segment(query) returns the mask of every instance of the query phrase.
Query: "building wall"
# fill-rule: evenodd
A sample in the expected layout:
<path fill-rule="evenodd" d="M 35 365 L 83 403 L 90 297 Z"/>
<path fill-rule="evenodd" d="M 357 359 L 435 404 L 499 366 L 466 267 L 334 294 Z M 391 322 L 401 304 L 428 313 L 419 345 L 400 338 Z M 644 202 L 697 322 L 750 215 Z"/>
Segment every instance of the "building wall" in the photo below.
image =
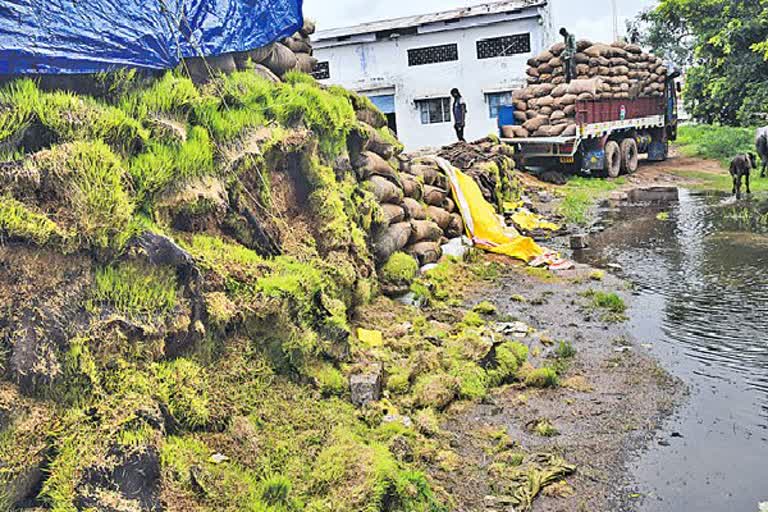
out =
<path fill-rule="evenodd" d="M 477 139 L 496 131 L 496 119 L 490 118 L 485 93 L 509 91 L 519 88 L 525 81 L 526 60 L 540 52 L 552 42 L 548 18 L 530 17 L 533 9 L 519 14 L 495 16 L 491 19 L 480 17 L 451 23 L 448 30 L 445 23 L 422 26 L 417 34 L 377 41 L 374 34 L 355 36 L 352 40 L 343 42 L 315 42 L 315 56 L 321 61 L 329 61 L 330 78 L 322 82 L 341 86 L 369 95 L 395 94 L 398 135 L 409 150 L 427 147 L 437 147 L 456 141 L 453 122 L 423 125 L 416 100 L 429 98 L 448 97 L 451 89 L 457 87 L 462 92 L 468 111 L 466 134 L 467 140 Z M 477 57 L 476 41 L 527 32 L 531 34 L 531 53 L 479 60 Z M 458 43 L 459 61 L 413 66 L 408 65 L 408 49 L 449 44 Z"/>

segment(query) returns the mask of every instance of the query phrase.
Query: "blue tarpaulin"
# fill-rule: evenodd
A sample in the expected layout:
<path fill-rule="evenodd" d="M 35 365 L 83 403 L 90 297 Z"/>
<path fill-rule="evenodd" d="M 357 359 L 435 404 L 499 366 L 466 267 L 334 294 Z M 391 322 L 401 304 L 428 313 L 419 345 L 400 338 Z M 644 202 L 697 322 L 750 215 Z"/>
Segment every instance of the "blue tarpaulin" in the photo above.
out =
<path fill-rule="evenodd" d="M 182 57 L 209 56 L 254 49 L 291 35 L 300 29 L 303 23 L 302 0 L 0 0 L 0 74 L 37 74 L 94 73 L 126 67 L 165 69 L 176 67 Z"/>

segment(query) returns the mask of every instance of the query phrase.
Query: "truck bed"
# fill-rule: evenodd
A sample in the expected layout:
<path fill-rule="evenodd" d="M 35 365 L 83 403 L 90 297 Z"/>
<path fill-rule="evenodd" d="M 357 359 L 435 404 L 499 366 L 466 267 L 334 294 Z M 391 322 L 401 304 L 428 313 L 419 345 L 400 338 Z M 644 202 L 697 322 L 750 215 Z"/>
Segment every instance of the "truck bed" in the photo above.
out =
<path fill-rule="evenodd" d="M 639 98 L 634 100 L 618 99 L 576 102 L 577 134 L 573 136 L 513 138 L 501 138 L 502 142 L 521 146 L 525 155 L 529 157 L 574 157 L 582 139 L 602 137 L 619 130 L 661 128 L 665 126 L 665 107 L 663 98 Z"/>

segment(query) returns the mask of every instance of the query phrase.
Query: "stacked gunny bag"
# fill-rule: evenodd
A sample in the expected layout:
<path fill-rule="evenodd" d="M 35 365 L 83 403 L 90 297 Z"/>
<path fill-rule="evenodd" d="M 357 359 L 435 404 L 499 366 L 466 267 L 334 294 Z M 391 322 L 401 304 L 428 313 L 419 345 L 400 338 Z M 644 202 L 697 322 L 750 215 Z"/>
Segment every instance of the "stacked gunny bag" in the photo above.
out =
<path fill-rule="evenodd" d="M 304 27 L 293 35 L 278 42 L 246 52 L 232 53 L 202 58 L 195 58 L 185 59 L 184 65 L 192 80 L 196 83 L 203 83 L 209 80 L 217 73 L 223 73 L 227 74 L 252 68 L 257 74 L 277 83 L 283 75 L 291 70 L 312 73 L 318 61 L 313 55 L 310 37 L 316 30 L 315 23 L 309 20 L 305 20 Z"/>
<path fill-rule="evenodd" d="M 400 148 L 389 142 L 382 134 L 382 130 L 389 130 L 383 125 L 369 125 L 361 121 L 360 125 L 365 132 L 359 136 L 360 147 L 350 151 L 350 157 L 357 177 L 364 187 L 374 195 L 381 207 L 382 217 L 380 224 L 374 235 L 374 252 L 378 264 L 383 266 L 396 252 L 404 252 L 414 257 L 421 266 L 436 263 L 442 256 L 441 245 L 464 234 L 464 224 L 451 197 L 450 186 L 446 177 L 432 157 L 411 158 L 403 154 L 398 154 Z M 358 118 L 370 119 L 363 111 L 358 112 Z"/>
<path fill-rule="evenodd" d="M 528 62 L 527 77 L 528 86 L 513 95 L 516 125 L 502 127 L 504 136 L 510 138 L 571 136 L 577 133 L 576 116 L 577 102 L 610 99 L 634 99 L 644 97 L 661 97 L 664 93 L 668 70 L 661 59 L 643 52 L 640 46 L 618 42 L 608 45 L 582 40 L 577 42 L 577 52 L 574 58 L 575 79 L 566 84 L 565 65 L 563 57 L 565 45 L 560 42 Z"/>

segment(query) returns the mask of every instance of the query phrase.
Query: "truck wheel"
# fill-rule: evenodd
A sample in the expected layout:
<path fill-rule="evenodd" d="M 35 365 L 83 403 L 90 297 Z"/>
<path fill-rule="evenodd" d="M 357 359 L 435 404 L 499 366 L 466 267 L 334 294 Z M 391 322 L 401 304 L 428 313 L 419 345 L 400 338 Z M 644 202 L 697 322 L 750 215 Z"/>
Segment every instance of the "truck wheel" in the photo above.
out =
<path fill-rule="evenodd" d="M 621 172 L 627 174 L 632 174 L 637 171 L 639 163 L 638 149 L 637 144 L 634 138 L 626 138 L 621 143 Z"/>
<path fill-rule="evenodd" d="M 618 143 L 614 141 L 608 141 L 605 146 L 605 169 L 609 178 L 616 178 L 620 175 L 621 169 L 621 150 Z"/>

